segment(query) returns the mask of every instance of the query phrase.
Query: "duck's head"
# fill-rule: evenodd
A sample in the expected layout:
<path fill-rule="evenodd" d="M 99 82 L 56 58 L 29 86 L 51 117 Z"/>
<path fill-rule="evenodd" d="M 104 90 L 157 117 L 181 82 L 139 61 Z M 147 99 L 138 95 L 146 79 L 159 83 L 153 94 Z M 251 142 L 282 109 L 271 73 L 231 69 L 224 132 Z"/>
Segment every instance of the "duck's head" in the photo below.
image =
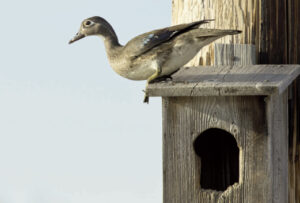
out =
<path fill-rule="evenodd" d="M 81 24 L 80 28 L 78 32 L 69 42 L 69 44 L 70 44 L 87 36 L 91 36 L 95 35 L 103 37 L 105 39 L 108 37 L 112 38 L 116 38 L 116 35 L 111 25 L 103 18 L 96 16 L 84 20 Z"/>

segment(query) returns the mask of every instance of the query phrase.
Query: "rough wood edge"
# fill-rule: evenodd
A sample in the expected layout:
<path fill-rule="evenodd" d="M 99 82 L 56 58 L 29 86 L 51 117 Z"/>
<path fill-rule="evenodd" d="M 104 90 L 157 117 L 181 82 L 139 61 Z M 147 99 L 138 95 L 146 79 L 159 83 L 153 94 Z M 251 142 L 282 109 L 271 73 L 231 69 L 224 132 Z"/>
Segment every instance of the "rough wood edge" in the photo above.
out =
<path fill-rule="evenodd" d="M 171 81 L 154 83 L 149 85 L 147 89 L 149 96 L 222 96 L 261 95 L 271 95 L 276 93 L 279 94 L 283 93 L 288 87 L 296 78 L 300 73 L 300 65 L 290 65 L 280 66 L 269 65 L 276 67 L 296 67 L 291 74 L 286 75 L 284 79 L 279 83 L 265 82 L 265 81 L 253 83 L 250 84 L 241 82 L 241 83 L 236 82 L 231 84 L 219 82 L 201 81 L 197 82 L 177 81 L 179 82 Z M 204 67 L 192 67 L 195 68 L 199 68 L 199 73 L 196 74 L 201 74 L 200 69 Z M 210 67 L 216 69 L 221 67 L 219 66 L 215 67 Z M 218 73 L 212 73 L 217 77 Z M 251 68 L 251 66 L 247 66 L 247 68 Z"/>
<path fill-rule="evenodd" d="M 288 202 L 288 135 L 288 90 L 287 90 L 281 94 L 275 94 L 268 97 L 266 101 L 267 103 L 266 113 L 267 117 L 269 147 L 270 160 L 270 175 L 272 182 L 271 194 L 272 198 L 273 199 L 269 202 L 278 203 Z"/>

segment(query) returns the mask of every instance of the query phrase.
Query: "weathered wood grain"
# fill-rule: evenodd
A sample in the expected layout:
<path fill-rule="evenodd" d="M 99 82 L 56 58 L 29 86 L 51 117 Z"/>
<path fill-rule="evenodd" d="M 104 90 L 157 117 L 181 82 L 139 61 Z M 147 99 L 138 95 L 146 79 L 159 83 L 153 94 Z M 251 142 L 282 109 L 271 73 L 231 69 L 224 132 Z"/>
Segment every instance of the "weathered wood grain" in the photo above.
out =
<path fill-rule="evenodd" d="M 222 0 L 218 1 L 210 0 L 205 1 L 191 0 L 172 0 L 172 24 L 176 24 L 195 21 L 201 19 L 215 19 L 214 22 L 205 25 L 203 26 L 209 28 L 232 29 L 238 29 L 243 31 L 243 33 L 239 35 L 225 37 L 213 43 L 226 43 L 249 44 L 254 44 L 257 49 L 258 63 L 271 63 L 276 64 L 287 63 L 288 49 L 288 34 L 287 27 L 288 23 L 287 6 L 287 0 L 250 0 L 246 1 L 234 0 Z M 187 66 L 208 65 L 213 65 L 213 58 L 214 46 L 211 44 L 201 50 L 199 54 Z M 293 3 L 294 7 L 295 9 L 299 8 L 299 3 Z M 299 9 L 294 12 L 298 14 Z"/>
<path fill-rule="evenodd" d="M 266 136 L 267 132 L 265 116 L 265 104 L 264 97 L 247 97 L 240 96 L 236 97 L 168 97 L 163 99 L 163 140 L 164 152 L 163 157 L 165 161 L 163 165 L 164 171 L 164 203 L 173 203 L 232 202 L 236 203 L 247 202 L 272 202 L 272 196 L 275 191 L 272 185 L 273 181 L 273 170 L 276 172 L 282 168 L 270 167 L 267 163 L 274 157 L 270 154 L 274 147 L 267 143 L 272 142 L 273 136 Z M 239 182 L 231 186 L 224 192 L 220 191 L 207 190 L 201 189 L 200 183 L 201 165 L 197 156 L 193 149 L 193 142 L 199 134 L 209 128 L 219 128 L 231 133 L 235 138 L 240 149 L 240 169 Z"/>
<path fill-rule="evenodd" d="M 270 160 L 271 158 L 270 166 L 272 170 L 271 177 L 272 175 L 272 202 L 277 203 L 288 202 L 288 162 L 289 158 L 288 153 L 288 89 L 282 94 L 273 94 L 266 99 L 267 106 L 266 104 L 267 120 L 269 141 L 268 145 L 270 146 Z"/>
<path fill-rule="evenodd" d="M 292 93 L 292 97 L 290 101 L 293 106 L 290 113 L 291 122 L 292 120 L 289 136 L 289 188 L 289 203 L 300 203 L 300 140 L 300 78 L 299 76 L 297 82 L 295 82 L 291 88 Z M 288 63 L 293 64 L 300 64 L 300 45 L 299 47 L 300 39 L 300 4 L 299 0 L 287 0 L 288 18 L 288 26 L 287 30 L 288 36 Z"/>
<path fill-rule="evenodd" d="M 300 45 L 299 47 L 300 39 L 300 4 L 299 0 L 287 0 L 288 2 L 288 32 L 287 30 L 288 36 L 288 42 L 287 40 L 288 46 L 288 63 L 295 64 L 299 64 L 300 62 Z"/>
<path fill-rule="evenodd" d="M 257 96 L 249 97 L 242 96 L 228 97 L 167 97 L 163 98 L 163 159 L 165 160 L 163 165 L 164 175 L 164 202 L 180 203 L 225 202 L 240 203 L 244 202 L 277 203 L 287 202 L 288 196 L 287 183 L 288 185 L 288 153 L 287 130 L 287 91 L 281 95 L 275 95 L 268 97 Z M 201 132 L 211 128 L 219 128 L 231 133 L 235 138 L 240 149 L 240 173 L 239 182 L 228 188 L 225 192 L 201 189 L 199 180 L 201 173 L 201 164 L 196 154 L 193 150 L 193 142 Z"/>
<path fill-rule="evenodd" d="M 287 29 L 288 23 L 287 12 L 287 0 L 264 0 L 262 1 L 257 1 L 261 3 L 259 7 L 260 12 L 257 18 L 260 22 L 258 31 L 260 36 L 256 40 L 255 44 L 260 46 L 259 47 L 258 53 L 259 57 L 259 63 L 274 64 L 284 64 L 288 62 L 287 58 L 288 54 L 288 38 Z"/>
<path fill-rule="evenodd" d="M 300 85 L 300 76 L 289 88 L 290 92 L 289 97 L 289 203 L 296 203 L 300 202 L 300 163 L 299 159 L 300 149 L 300 128 L 299 130 L 300 122 L 300 88 L 296 88 Z"/>
<path fill-rule="evenodd" d="M 184 67 L 172 76 L 172 81 L 154 83 L 149 85 L 147 90 L 150 96 L 217 96 L 250 95 L 270 95 L 276 93 L 281 94 L 300 73 L 300 65 L 246 65 L 244 66 L 229 66 L 205 67 L 197 68 L 199 67 Z"/>
<path fill-rule="evenodd" d="M 215 66 L 220 65 L 252 65 L 256 64 L 256 49 L 254 45 L 248 44 L 216 44 L 218 43 L 214 44 L 214 62 Z"/>

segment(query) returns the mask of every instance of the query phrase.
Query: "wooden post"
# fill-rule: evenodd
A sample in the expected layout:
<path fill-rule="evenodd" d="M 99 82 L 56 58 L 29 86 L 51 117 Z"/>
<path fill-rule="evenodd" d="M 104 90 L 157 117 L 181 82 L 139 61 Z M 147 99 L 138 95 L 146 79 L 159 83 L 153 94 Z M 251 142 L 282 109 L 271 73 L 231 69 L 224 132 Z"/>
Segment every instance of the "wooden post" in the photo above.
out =
<path fill-rule="evenodd" d="M 290 129 L 289 138 L 289 203 L 296 203 L 300 202 L 300 126 L 300 77 L 298 77 L 298 80 L 294 82 L 293 88 L 291 90 L 291 95 L 289 102 L 291 107 L 289 113 L 290 123 L 292 123 L 289 128 Z M 299 0 L 287 0 L 287 12 L 288 16 L 287 25 L 288 41 L 286 45 L 288 49 L 287 51 L 288 63 L 293 64 L 300 64 L 300 45 L 299 47 L 300 39 L 300 4 Z"/>
<path fill-rule="evenodd" d="M 288 33 L 287 29 L 288 21 L 287 8 L 292 9 L 295 5 L 299 7 L 297 1 L 288 0 L 292 5 L 287 6 L 287 0 L 253 0 L 249 1 L 231 0 L 224 0 L 220 1 L 210 0 L 203 1 L 193 0 L 173 0 L 172 19 L 172 24 L 177 24 L 185 22 L 189 22 L 201 19 L 214 19 L 216 20 L 203 26 L 208 28 L 231 29 L 238 29 L 243 31 L 243 34 L 222 38 L 214 43 L 228 43 L 249 44 L 253 44 L 256 46 L 258 63 L 269 63 L 282 64 L 288 62 L 288 44 L 292 45 L 296 49 L 300 49 L 293 43 L 288 41 Z M 209 65 L 213 64 L 213 44 L 212 44 L 201 50 L 201 52 L 191 65 L 205 65 Z M 294 18 L 300 12 L 295 10 L 290 18 Z M 295 38 L 300 35 L 294 30 L 291 35 Z M 300 29 L 296 23 L 300 21 L 298 19 L 290 30 L 294 28 Z"/>
<path fill-rule="evenodd" d="M 172 23 L 177 24 L 185 22 L 189 22 L 201 19 L 215 19 L 214 22 L 205 25 L 202 27 L 226 29 L 239 29 L 243 31 L 241 35 L 230 36 L 220 39 L 215 43 L 231 43 L 252 44 L 256 46 L 257 63 L 262 64 L 300 64 L 300 0 L 249 0 L 245 1 L 235 0 L 224 0 L 220 1 L 210 0 L 201 1 L 197 0 L 172 0 Z M 300 77 L 291 87 L 289 99 L 289 132 L 289 203 L 300 203 L 300 132 L 299 128 L 300 120 Z M 212 44 L 203 49 L 187 66 L 208 65 L 214 65 L 214 45 Z"/>

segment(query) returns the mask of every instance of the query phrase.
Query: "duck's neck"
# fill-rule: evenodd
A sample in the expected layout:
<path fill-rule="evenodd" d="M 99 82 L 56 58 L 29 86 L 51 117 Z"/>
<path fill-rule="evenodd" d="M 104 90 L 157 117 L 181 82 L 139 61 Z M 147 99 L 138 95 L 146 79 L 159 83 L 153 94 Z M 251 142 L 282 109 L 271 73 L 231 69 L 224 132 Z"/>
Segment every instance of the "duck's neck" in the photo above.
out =
<path fill-rule="evenodd" d="M 119 56 L 121 52 L 123 46 L 119 44 L 118 39 L 116 36 L 114 37 L 108 37 L 104 38 L 104 43 L 106 50 L 106 51 L 109 61 L 116 60 Z"/>
<path fill-rule="evenodd" d="M 106 51 L 109 61 L 114 60 L 118 58 L 123 46 L 119 44 L 118 39 L 115 35 L 115 37 L 110 37 L 112 36 L 104 38 L 104 43 Z"/>
<path fill-rule="evenodd" d="M 105 47 L 107 51 L 113 50 L 119 47 L 121 47 L 121 45 L 119 43 L 118 39 L 116 35 L 111 35 L 104 37 L 104 41 Z"/>
<path fill-rule="evenodd" d="M 101 37 L 104 39 L 104 43 L 106 50 L 107 53 L 109 58 L 114 58 L 119 53 L 122 46 L 119 42 L 116 34 L 112 27 L 109 25 L 110 27 L 103 32 Z"/>

